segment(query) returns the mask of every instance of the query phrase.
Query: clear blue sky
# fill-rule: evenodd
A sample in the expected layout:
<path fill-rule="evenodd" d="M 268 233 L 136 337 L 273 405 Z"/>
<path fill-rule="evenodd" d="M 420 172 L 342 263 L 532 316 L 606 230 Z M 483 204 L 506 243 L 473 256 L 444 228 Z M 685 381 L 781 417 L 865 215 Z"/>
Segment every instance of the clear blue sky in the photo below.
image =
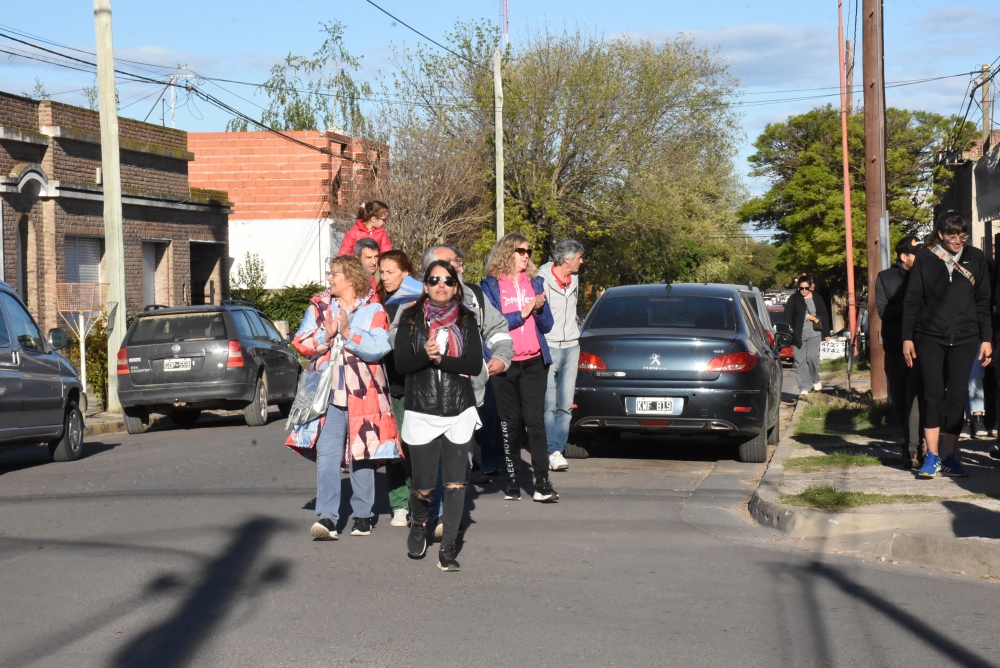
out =
<path fill-rule="evenodd" d="M 772 0 L 768 2 L 721 0 L 677 2 L 566 0 L 509 0 L 511 40 L 548 23 L 554 30 L 564 25 L 590 27 L 610 37 L 621 34 L 658 41 L 684 32 L 708 47 L 716 47 L 742 81 L 741 109 L 745 134 L 739 169 L 745 171 L 751 143 L 767 124 L 827 102 L 839 105 L 837 62 L 837 4 L 835 0 Z M 265 81 L 269 68 L 289 53 L 310 54 L 319 44 L 318 21 L 342 21 L 349 51 L 364 58 L 364 77 L 390 68 L 389 55 L 393 45 L 414 45 L 423 39 L 362 0 L 287 0 L 280 2 L 253 0 L 173 0 L 165 4 L 139 0 L 112 0 L 115 56 L 169 67 L 183 62 L 202 75 L 254 82 Z M 973 0 L 946 3 L 930 0 L 885 0 L 885 74 L 888 83 L 968 73 L 1000 58 L 1000 44 L 995 39 L 995 26 L 1000 25 L 1000 11 L 995 1 Z M 93 3 L 86 0 L 7 4 L 0 16 L 0 25 L 87 51 L 94 51 Z M 498 19 L 499 5 L 495 0 L 437 0 L 427 3 L 379 0 L 377 4 L 439 42 L 457 20 Z M 83 105 L 82 87 L 94 84 L 92 75 L 0 53 L 0 90 L 16 93 L 31 92 L 37 76 L 55 100 Z M 888 105 L 951 114 L 959 112 L 972 76 L 961 76 L 888 89 Z M 176 127 L 191 131 L 222 131 L 229 115 L 199 100 L 181 100 Z M 150 110 L 160 89 L 151 83 L 120 83 L 121 114 L 142 119 Z M 261 109 L 210 85 L 205 89 L 257 119 Z M 847 37 L 854 35 L 855 11 L 860 12 L 860 0 L 843 0 Z M 235 93 L 262 104 L 251 88 L 222 84 Z M 0 36 L 0 49 L 36 53 Z M 968 118 L 979 123 L 983 114 L 975 104 Z M 149 119 L 159 121 L 159 107 Z"/>

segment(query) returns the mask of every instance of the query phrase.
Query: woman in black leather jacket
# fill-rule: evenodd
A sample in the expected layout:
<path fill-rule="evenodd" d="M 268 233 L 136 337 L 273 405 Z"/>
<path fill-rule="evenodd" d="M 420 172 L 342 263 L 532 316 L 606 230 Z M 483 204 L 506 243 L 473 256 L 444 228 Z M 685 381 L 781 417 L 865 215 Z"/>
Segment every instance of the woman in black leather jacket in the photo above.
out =
<path fill-rule="evenodd" d="M 396 370 L 405 375 L 404 416 L 401 437 L 410 447 L 412 472 L 411 509 L 412 522 L 408 540 L 408 555 L 419 559 L 426 555 L 428 508 L 437 478 L 439 461 L 443 462 L 445 490 L 442 539 L 438 567 L 444 571 L 458 571 L 455 544 L 464 506 L 469 447 L 475 431 L 480 425 L 471 378 L 480 372 L 483 362 L 481 339 L 475 317 L 462 303 L 462 291 L 456 271 L 447 261 L 434 261 L 424 271 L 424 294 L 402 314 L 395 341 L 394 356 Z"/>

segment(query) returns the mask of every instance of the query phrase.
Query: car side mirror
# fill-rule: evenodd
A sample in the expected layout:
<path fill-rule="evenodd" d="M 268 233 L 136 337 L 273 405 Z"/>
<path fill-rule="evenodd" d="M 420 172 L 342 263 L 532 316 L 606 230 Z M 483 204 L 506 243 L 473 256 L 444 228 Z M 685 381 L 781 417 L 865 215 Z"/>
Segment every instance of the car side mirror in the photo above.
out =
<path fill-rule="evenodd" d="M 775 336 L 775 348 L 780 350 L 781 349 L 792 345 L 794 341 L 793 337 L 790 333 L 783 331 L 778 331 Z"/>
<path fill-rule="evenodd" d="M 786 334 L 791 335 L 791 328 L 789 324 L 783 322 L 779 322 L 774 324 L 775 333 L 782 333 Z"/>
<path fill-rule="evenodd" d="M 49 330 L 48 335 L 48 342 L 53 350 L 59 350 L 66 347 L 66 336 L 64 331 L 60 328 L 54 328 Z"/>

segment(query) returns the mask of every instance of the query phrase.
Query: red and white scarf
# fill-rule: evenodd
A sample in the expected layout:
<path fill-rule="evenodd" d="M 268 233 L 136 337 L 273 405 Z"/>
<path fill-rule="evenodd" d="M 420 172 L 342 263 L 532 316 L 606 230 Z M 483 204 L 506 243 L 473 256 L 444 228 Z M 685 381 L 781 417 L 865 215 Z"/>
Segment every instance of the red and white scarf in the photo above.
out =
<path fill-rule="evenodd" d="M 444 329 L 448 332 L 448 342 L 446 350 L 442 350 L 440 354 L 454 357 L 461 357 L 464 350 L 464 342 L 457 324 L 459 312 L 459 302 L 450 299 L 446 306 L 439 307 L 434 305 L 428 298 L 423 307 L 425 320 L 429 326 L 429 340 L 435 340 L 439 330 Z"/>

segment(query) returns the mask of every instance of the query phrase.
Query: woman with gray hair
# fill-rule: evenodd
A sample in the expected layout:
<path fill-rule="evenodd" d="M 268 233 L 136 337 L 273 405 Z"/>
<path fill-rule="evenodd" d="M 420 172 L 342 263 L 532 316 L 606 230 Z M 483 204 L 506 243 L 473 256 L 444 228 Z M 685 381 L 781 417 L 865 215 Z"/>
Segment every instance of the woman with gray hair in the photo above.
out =
<path fill-rule="evenodd" d="M 548 369 L 544 413 L 549 469 L 553 471 L 563 471 L 569 469 L 564 453 L 566 448 L 570 424 L 580 350 L 579 341 L 580 333 L 577 311 L 579 288 L 578 273 L 583 263 L 584 246 L 574 239 L 562 239 L 555 244 L 552 254 L 554 260 L 539 267 L 538 275 L 543 279 L 549 305 L 553 318 L 553 327 L 545 336 L 552 361 Z"/>

